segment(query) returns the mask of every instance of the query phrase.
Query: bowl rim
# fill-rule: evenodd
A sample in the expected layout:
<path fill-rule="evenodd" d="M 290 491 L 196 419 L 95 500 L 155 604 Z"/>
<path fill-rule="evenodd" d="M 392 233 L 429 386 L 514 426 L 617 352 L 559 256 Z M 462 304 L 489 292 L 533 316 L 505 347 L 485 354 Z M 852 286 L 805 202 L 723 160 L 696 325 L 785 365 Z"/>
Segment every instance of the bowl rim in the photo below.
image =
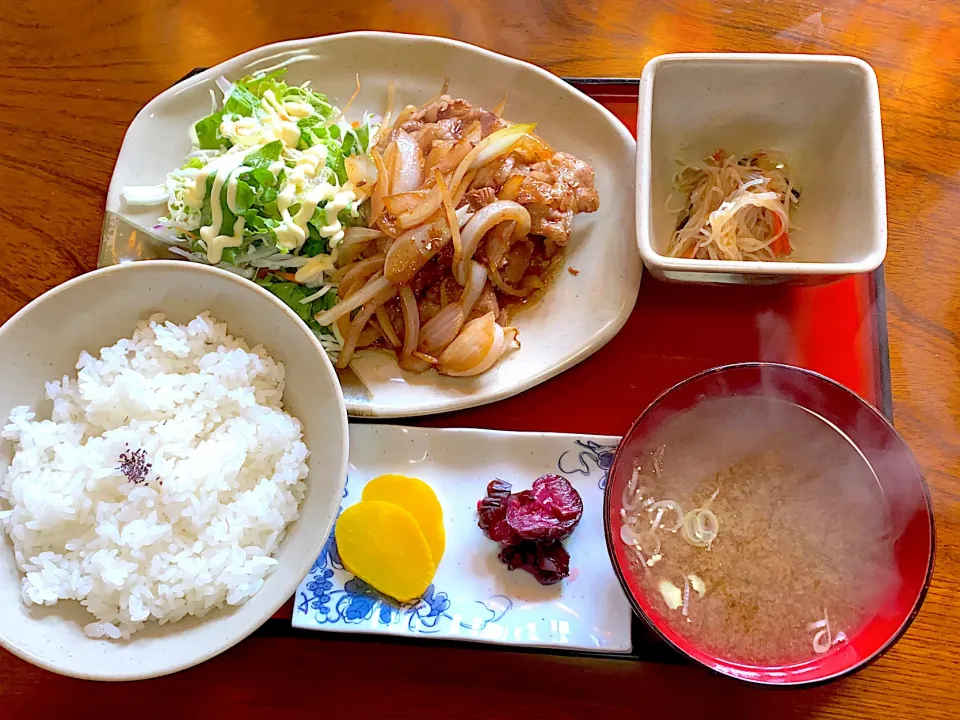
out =
<path fill-rule="evenodd" d="M 148 260 L 133 262 L 125 262 L 81 274 L 49 289 L 25 305 L 0 326 L 0 343 L 14 323 L 26 321 L 31 311 L 51 298 L 84 283 L 117 273 L 144 271 L 150 268 L 158 268 L 162 271 L 207 274 L 221 277 L 259 296 L 282 311 L 290 320 L 312 342 L 333 387 L 341 432 L 340 442 L 344 450 L 338 474 L 338 487 L 334 487 L 334 497 L 339 498 L 344 488 L 349 462 L 349 429 L 343 394 L 332 364 L 319 341 L 297 315 L 285 304 L 266 290 L 234 273 L 215 267 L 173 260 Z M 300 563 L 291 575 L 295 579 L 279 601 L 253 619 L 243 630 L 207 647 L 187 661 L 169 660 L 164 666 L 143 672 L 135 670 L 125 673 L 106 674 L 96 668 L 82 669 L 66 666 L 61 662 L 42 657 L 9 642 L 4 633 L 0 632 L 0 646 L 19 658 L 53 673 L 85 680 L 112 682 L 143 680 L 175 673 L 201 664 L 224 652 L 244 640 L 270 620 L 295 592 L 302 578 L 306 576 L 331 531 L 336 518 L 335 514 L 315 553 Z M 203 623 L 218 618 L 215 613 L 199 619 Z M 167 627 L 175 627 L 175 623 L 168 623 Z"/>
<path fill-rule="evenodd" d="M 645 63 L 640 79 L 637 131 L 636 191 L 636 234 L 639 251 L 644 263 L 650 268 L 662 271 L 679 271 L 708 274 L 767 275 L 787 277 L 832 276 L 871 272 L 881 265 L 886 256 L 888 240 L 885 179 L 880 96 L 876 74 L 871 65 L 861 58 L 847 55 L 777 53 L 713 53 L 694 52 L 660 54 Z M 792 262 L 709 260 L 668 257 L 654 248 L 650 225 L 651 209 L 652 165 L 650 161 L 652 141 L 653 95 L 655 76 L 661 65 L 697 65 L 713 65 L 764 64 L 770 66 L 789 66 L 803 64 L 853 68 L 859 71 L 868 96 L 865 104 L 869 112 L 869 153 L 874 172 L 872 201 L 878 229 L 867 252 L 856 261 Z"/>
<path fill-rule="evenodd" d="M 813 688 L 855 673 L 873 663 L 888 651 L 907 631 L 917 616 L 924 602 L 932 580 L 936 553 L 935 515 L 930 490 L 914 454 L 887 417 L 875 407 L 844 385 L 818 372 L 783 363 L 752 361 L 722 365 L 704 370 L 674 384 L 662 392 L 646 406 L 624 435 L 617 449 L 604 493 L 603 504 L 604 535 L 612 566 L 622 589 L 634 612 L 661 641 L 685 659 L 719 676 L 733 679 L 751 686 L 780 689 Z M 614 471 L 622 459 L 627 438 L 632 435 L 641 422 L 669 395 L 687 385 L 712 375 L 742 368 L 774 368 L 791 372 L 827 383 L 851 396 L 866 410 L 876 416 L 903 444 L 920 481 L 930 528 L 930 548 L 924 580 L 910 611 L 899 628 L 873 653 L 844 669 L 826 677 L 808 681 L 800 680 L 774 683 L 724 672 L 693 657 L 667 637 L 643 609 L 629 588 L 623 569 L 617 560 L 610 516 L 614 482 Z"/>

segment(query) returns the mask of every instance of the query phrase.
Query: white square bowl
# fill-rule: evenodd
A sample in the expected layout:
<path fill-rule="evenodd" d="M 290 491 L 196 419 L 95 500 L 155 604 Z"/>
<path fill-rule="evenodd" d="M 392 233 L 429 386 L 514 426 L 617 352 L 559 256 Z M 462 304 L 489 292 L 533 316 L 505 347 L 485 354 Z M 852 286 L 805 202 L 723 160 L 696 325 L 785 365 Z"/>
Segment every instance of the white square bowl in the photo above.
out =
<path fill-rule="evenodd" d="M 732 54 L 663 54 L 646 63 L 641 80 L 637 140 L 637 236 L 641 256 L 648 269 L 659 278 L 680 282 L 762 284 L 782 282 L 817 284 L 847 275 L 872 271 L 884 261 L 887 238 L 883 152 L 878 85 L 872 68 L 860 59 L 838 55 Z M 790 237 L 794 249 L 789 261 L 768 262 L 703 260 L 668 257 L 667 250 L 677 219 L 666 207 L 679 162 L 698 160 L 720 148 L 739 155 L 758 150 L 778 150 L 788 155 L 802 193 L 794 217 L 797 229 Z"/>

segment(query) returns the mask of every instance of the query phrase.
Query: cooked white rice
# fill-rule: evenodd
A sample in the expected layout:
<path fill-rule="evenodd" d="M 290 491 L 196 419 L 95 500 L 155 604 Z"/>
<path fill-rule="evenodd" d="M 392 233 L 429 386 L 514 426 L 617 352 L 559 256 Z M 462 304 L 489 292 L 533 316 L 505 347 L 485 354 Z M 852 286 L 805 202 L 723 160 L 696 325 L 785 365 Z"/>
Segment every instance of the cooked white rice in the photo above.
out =
<path fill-rule="evenodd" d="M 165 321 L 161 314 L 139 323 L 134 336 L 102 350 L 98 359 L 83 351 L 77 364 L 78 376 L 47 383 L 46 392 L 52 403 L 51 420 L 38 420 L 28 406 L 15 407 L 1 435 L 15 443 L 15 455 L 0 489 L 0 520 L 13 542 L 18 566 L 24 574 L 21 596 L 26 604 L 51 605 L 62 599 L 78 600 L 98 619 L 84 628 L 92 638 L 127 638 L 153 617 L 163 623 L 245 601 L 259 591 L 276 560 L 272 558 L 289 523 L 296 519 L 305 487 L 307 451 L 298 420 L 281 410 L 285 369 L 260 347 L 251 349 L 205 312 L 184 327 Z M 152 467 L 141 482 L 131 480 L 120 470 L 120 455 L 142 450 Z"/>

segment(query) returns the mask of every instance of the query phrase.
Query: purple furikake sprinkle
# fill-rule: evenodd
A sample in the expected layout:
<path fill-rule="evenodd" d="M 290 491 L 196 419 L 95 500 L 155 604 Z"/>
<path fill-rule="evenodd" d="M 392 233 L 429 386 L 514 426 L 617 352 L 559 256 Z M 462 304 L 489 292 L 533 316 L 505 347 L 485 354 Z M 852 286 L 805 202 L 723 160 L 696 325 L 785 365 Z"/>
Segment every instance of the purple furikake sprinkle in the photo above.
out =
<path fill-rule="evenodd" d="M 142 449 L 138 449 L 131 452 L 124 452 L 120 454 L 120 465 L 118 469 L 126 476 L 128 480 L 138 485 L 144 482 L 152 467 L 152 463 L 146 462 L 147 452 Z M 126 446 L 129 451 L 129 445 Z"/>

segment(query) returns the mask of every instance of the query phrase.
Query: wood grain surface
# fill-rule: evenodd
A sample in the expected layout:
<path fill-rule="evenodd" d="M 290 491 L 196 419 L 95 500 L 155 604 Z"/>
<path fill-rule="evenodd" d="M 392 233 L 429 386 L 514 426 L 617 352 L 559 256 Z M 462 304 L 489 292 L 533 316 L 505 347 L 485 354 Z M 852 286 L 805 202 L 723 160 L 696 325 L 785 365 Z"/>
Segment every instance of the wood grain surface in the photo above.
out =
<path fill-rule="evenodd" d="M 692 714 L 752 718 L 946 718 L 960 715 L 960 345 L 960 4 L 946 0 L 841 0 L 829 4 L 782 0 L 745 2 L 589 0 L 388 0 L 307 2 L 130 0 L 6 2 L 0 4 L 0 321 L 49 288 L 95 266 L 106 189 L 125 128 L 141 106 L 195 66 L 208 66 L 261 44 L 297 37 L 360 29 L 396 30 L 454 37 L 539 64 L 562 76 L 638 76 L 648 58 L 672 51 L 759 51 L 848 53 L 869 60 L 879 76 L 884 126 L 890 247 L 886 266 L 896 425 L 914 448 L 933 492 L 938 538 L 936 573 L 926 603 L 907 635 L 879 662 L 852 677 L 812 691 L 761 691 L 710 675 L 689 665 L 562 658 L 507 652 L 392 645 L 358 640 L 257 635 L 201 667 L 168 678 L 120 686 L 92 684 L 51 675 L 0 650 L 0 717 L 115 715 L 197 717 L 202 712 L 244 717 L 276 712 L 403 718 L 585 717 L 589 714 L 636 717 Z"/>

